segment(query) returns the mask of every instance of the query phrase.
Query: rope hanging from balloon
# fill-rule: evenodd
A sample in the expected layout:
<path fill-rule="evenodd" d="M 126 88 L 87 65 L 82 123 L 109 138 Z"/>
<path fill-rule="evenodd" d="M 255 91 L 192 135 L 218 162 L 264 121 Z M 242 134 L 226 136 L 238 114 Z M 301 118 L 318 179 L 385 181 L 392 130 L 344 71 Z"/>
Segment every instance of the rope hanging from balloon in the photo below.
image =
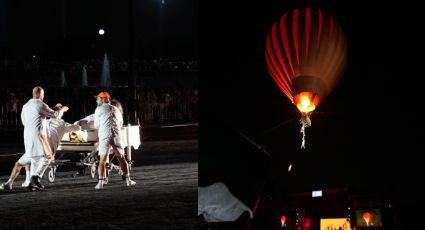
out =
<path fill-rule="evenodd" d="M 300 120 L 301 126 L 300 134 L 301 132 L 302 134 L 302 136 L 301 149 L 305 149 L 305 138 L 306 134 L 305 133 L 305 129 L 311 126 L 311 120 L 309 116 L 310 115 L 303 115 Z"/>

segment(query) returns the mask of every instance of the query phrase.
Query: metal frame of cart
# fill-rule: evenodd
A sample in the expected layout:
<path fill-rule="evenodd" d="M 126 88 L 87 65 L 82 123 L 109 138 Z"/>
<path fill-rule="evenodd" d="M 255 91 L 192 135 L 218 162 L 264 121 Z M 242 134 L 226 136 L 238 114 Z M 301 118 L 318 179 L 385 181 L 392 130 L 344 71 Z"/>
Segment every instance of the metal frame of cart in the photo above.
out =
<path fill-rule="evenodd" d="M 95 178 L 97 170 L 99 159 L 97 152 L 98 152 L 98 140 L 91 140 L 84 142 L 69 141 L 66 135 L 70 135 L 67 132 L 62 139 L 59 145 L 57 150 L 57 154 L 58 158 L 51 162 L 47 175 L 46 175 L 49 182 L 53 183 L 56 177 L 56 172 L 58 167 L 65 164 L 71 160 L 62 160 L 62 157 L 67 153 L 79 153 L 82 157 L 81 161 L 76 163 L 76 165 L 86 167 L 90 170 L 90 174 L 92 178 Z M 132 152 L 131 145 L 137 150 L 141 144 L 141 139 L 140 126 L 136 125 L 135 126 L 127 125 L 128 126 L 123 126 L 122 131 L 123 144 L 126 150 L 125 152 L 126 158 L 129 164 L 129 169 L 131 172 L 131 165 L 133 164 L 132 157 Z M 110 159 L 107 168 L 107 172 L 106 176 L 108 180 L 111 170 L 117 170 L 120 175 L 122 175 L 122 171 L 121 171 L 119 166 L 112 163 L 116 155 L 113 155 Z M 97 130 L 89 129 L 85 131 L 96 132 L 97 134 Z"/>

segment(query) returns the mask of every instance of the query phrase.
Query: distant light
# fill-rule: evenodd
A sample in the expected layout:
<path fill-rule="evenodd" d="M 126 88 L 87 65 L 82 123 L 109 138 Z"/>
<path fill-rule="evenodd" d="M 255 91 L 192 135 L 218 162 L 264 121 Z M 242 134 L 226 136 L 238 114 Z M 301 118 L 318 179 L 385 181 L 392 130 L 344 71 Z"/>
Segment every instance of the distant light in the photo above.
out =
<path fill-rule="evenodd" d="M 315 190 L 317 191 L 312 191 L 312 197 L 322 197 L 322 190 Z"/>
<path fill-rule="evenodd" d="M 99 32 L 98 30 L 99 35 L 104 35 L 105 31 L 103 29 L 99 29 Z"/>
<path fill-rule="evenodd" d="M 36 56 L 36 55 L 32 55 L 32 56 L 35 60 Z"/>
<path fill-rule="evenodd" d="M 388 204 L 388 207 L 391 208 L 392 207 L 391 204 Z"/>
<path fill-rule="evenodd" d="M 349 210 L 352 208 L 348 207 L 348 211 Z"/>

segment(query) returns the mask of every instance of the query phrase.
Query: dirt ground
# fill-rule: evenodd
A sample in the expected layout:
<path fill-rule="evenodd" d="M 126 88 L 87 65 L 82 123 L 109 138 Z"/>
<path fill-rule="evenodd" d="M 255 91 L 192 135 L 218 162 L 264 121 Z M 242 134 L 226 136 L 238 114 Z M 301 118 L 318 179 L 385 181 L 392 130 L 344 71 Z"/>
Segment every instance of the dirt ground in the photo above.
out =
<path fill-rule="evenodd" d="M 132 153 L 134 162 L 131 172 L 131 178 L 137 182 L 137 186 L 133 188 L 127 188 L 116 170 L 111 173 L 109 185 L 105 185 L 104 190 L 99 191 L 93 190 L 97 180 L 87 175 L 76 175 L 71 167 L 59 167 L 56 178 L 53 183 L 43 180 L 46 190 L 37 192 L 30 192 L 20 186 L 24 179 L 23 170 L 16 181 L 12 191 L 0 191 L 0 229 L 195 229 L 197 217 L 197 201 L 198 167 L 197 159 L 198 140 L 188 140 L 144 141 L 140 149 Z M 0 182 L 6 181 L 14 162 L 18 159 L 19 155 L 4 155 L 0 157 Z M 3 142 L 2 150 L 10 153 L 21 149 L 9 147 L 10 143 Z"/>

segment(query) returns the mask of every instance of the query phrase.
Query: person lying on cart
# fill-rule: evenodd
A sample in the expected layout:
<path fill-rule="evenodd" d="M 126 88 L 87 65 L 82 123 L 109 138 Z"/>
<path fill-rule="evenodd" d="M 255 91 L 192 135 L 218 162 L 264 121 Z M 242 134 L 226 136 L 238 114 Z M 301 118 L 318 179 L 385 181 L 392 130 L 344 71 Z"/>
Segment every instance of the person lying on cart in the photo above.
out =
<path fill-rule="evenodd" d="M 65 133 L 78 131 L 81 130 L 81 126 L 68 123 L 63 120 L 62 115 L 55 118 L 51 118 L 47 120 L 46 129 L 47 136 L 49 144 L 52 149 L 53 155 L 55 154 L 60 142 L 60 141 Z M 8 181 L 0 185 L 0 190 L 12 190 L 13 183 L 20 173 L 22 167 L 25 166 L 26 172 L 26 179 L 22 186 L 23 187 L 28 187 L 30 183 L 30 172 L 31 158 L 30 154 L 26 153 L 15 163 L 14 168 L 13 168 Z M 58 111 L 63 108 L 62 104 L 58 103 L 53 110 Z M 42 177 L 47 167 L 40 173 L 40 177 Z"/>

